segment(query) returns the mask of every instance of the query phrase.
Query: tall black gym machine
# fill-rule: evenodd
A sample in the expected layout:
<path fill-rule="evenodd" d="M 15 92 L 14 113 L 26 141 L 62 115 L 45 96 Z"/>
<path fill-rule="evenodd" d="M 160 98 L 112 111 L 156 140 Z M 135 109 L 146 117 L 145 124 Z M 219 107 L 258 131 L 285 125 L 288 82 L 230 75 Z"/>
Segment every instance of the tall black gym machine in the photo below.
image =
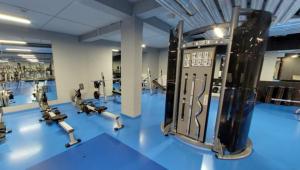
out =
<path fill-rule="evenodd" d="M 183 21 L 180 21 L 175 31 L 171 31 L 168 62 L 167 87 L 165 113 L 165 119 L 162 125 L 162 130 L 165 135 L 170 134 L 174 135 L 186 142 L 202 147 L 210 149 L 215 152 L 217 157 L 221 159 L 237 159 L 245 157 L 251 154 L 252 148 L 252 143 L 248 136 L 255 102 L 256 92 L 256 86 L 260 76 L 268 35 L 268 30 L 271 23 L 271 13 L 265 11 L 244 9 L 240 9 L 240 7 L 234 7 L 231 22 L 199 28 L 185 33 L 183 33 Z M 226 51 L 226 58 L 222 74 L 222 83 L 217 116 L 215 124 L 214 141 L 209 143 L 206 139 L 206 135 L 208 118 L 215 61 L 216 54 L 225 47 Z M 192 37 L 216 28 L 229 29 L 228 37 L 219 39 L 205 40 L 196 40 Z"/>

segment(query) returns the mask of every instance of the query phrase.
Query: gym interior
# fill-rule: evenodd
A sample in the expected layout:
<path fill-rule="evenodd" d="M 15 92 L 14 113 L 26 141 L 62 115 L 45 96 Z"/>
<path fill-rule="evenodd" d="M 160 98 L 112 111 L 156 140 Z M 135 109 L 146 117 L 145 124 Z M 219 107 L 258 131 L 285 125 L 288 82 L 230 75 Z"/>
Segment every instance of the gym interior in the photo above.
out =
<path fill-rule="evenodd" d="M 299 158 L 300 148 L 300 0 L 0 0 L 0 170 L 7 170 L 158 170 L 291 170 L 298 170 L 300 166 Z"/>

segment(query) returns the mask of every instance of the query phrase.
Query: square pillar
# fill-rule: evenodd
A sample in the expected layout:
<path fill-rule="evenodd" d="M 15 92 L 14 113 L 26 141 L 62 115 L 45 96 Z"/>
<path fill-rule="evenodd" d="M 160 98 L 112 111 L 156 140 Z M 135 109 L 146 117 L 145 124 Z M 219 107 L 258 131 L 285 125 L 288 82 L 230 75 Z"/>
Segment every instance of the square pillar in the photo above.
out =
<path fill-rule="evenodd" d="M 122 107 L 122 113 L 130 117 L 138 117 L 141 113 L 141 99 L 142 89 L 141 85 L 142 77 L 141 79 L 142 71 L 142 48 L 141 46 L 143 42 L 143 22 L 139 19 L 135 17 L 129 17 L 122 21 L 121 26 L 121 74 L 122 95 L 121 99 Z"/>

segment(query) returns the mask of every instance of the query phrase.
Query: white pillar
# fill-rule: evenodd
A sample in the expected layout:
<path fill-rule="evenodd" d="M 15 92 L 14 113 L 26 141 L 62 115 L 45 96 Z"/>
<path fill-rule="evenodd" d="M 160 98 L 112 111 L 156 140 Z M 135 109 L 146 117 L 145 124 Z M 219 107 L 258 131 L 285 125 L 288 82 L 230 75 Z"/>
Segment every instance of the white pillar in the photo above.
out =
<path fill-rule="evenodd" d="M 142 47 L 141 47 L 143 39 L 142 40 L 143 34 L 142 36 L 143 30 L 143 24 L 141 20 L 135 17 L 130 17 L 122 21 L 121 28 L 121 71 L 122 99 L 121 104 L 122 102 L 122 113 L 130 117 L 138 117 L 141 113 L 141 85 L 142 77 L 141 79 L 142 71 Z"/>

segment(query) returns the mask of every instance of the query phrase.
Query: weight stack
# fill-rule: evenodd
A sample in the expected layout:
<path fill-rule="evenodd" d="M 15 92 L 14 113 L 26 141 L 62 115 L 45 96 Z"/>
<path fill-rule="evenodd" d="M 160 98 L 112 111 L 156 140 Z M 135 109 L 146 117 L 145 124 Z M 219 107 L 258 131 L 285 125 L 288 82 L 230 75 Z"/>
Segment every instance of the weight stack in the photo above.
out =
<path fill-rule="evenodd" d="M 226 86 L 224 96 L 223 107 L 222 109 L 218 136 L 221 142 L 230 153 L 239 153 L 247 148 L 248 135 L 252 117 L 253 110 L 255 105 L 256 87 L 259 79 L 268 37 L 268 32 L 271 22 L 271 14 L 268 12 L 255 10 L 249 14 L 246 21 L 235 29 L 234 32 L 232 44 L 232 50 L 230 56 L 229 66 L 227 74 Z"/>

